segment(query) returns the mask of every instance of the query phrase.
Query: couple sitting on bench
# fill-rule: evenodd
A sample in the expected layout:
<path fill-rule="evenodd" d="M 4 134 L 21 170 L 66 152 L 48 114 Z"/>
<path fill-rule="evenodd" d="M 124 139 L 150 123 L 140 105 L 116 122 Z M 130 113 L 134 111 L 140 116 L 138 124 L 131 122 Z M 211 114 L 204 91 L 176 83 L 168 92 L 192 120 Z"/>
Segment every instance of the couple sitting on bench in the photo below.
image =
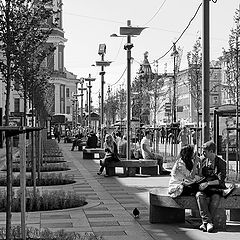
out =
<path fill-rule="evenodd" d="M 199 227 L 201 231 L 212 232 L 214 228 L 213 221 L 213 217 L 220 201 L 220 196 L 227 197 L 231 193 L 235 186 L 234 184 L 230 185 L 227 189 L 225 185 L 226 171 L 226 163 L 223 159 L 216 155 L 216 144 L 212 141 L 208 141 L 203 146 L 203 157 L 198 157 L 194 152 L 194 147 L 190 145 L 184 146 L 181 150 L 179 159 L 177 159 L 172 169 L 171 176 L 169 183 L 169 193 L 172 198 L 184 195 L 187 196 L 195 196 L 197 203 L 200 215 L 202 219 L 202 225 Z M 206 201 L 209 196 L 210 198 L 210 202 Z"/>
<path fill-rule="evenodd" d="M 142 139 L 141 144 L 141 149 L 144 160 L 145 159 L 157 160 L 158 161 L 159 169 L 159 174 L 162 175 L 169 175 L 170 171 L 165 170 L 163 167 L 163 157 L 157 154 L 151 152 L 150 144 L 150 140 L 151 136 L 149 130 L 145 130 L 145 137 Z M 111 162 L 116 162 L 120 161 L 117 149 L 117 146 L 113 139 L 113 135 L 107 134 L 105 138 L 104 147 L 106 153 L 104 159 L 102 159 L 102 163 L 99 172 L 96 174 L 101 175 L 106 165 Z"/>

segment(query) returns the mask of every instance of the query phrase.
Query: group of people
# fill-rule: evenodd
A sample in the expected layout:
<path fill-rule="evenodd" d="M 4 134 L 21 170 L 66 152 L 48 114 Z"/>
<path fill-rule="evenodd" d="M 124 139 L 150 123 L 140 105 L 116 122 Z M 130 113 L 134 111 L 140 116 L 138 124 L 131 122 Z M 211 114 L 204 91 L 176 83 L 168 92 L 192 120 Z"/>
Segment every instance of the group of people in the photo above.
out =
<path fill-rule="evenodd" d="M 150 131 L 146 130 L 143 138 L 141 141 L 141 151 L 144 159 L 154 159 L 158 160 L 159 170 L 159 175 L 171 175 L 169 182 L 169 187 L 168 192 L 171 197 L 175 198 L 181 195 L 188 195 L 195 196 L 202 221 L 200 228 L 201 231 L 212 232 L 214 228 L 213 222 L 213 218 L 221 197 L 227 197 L 235 187 L 233 183 L 227 188 L 225 184 L 226 172 L 226 161 L 216 154 L 216 144 L 211 140 L 204 143 L 202 148 L 203 150 L 202 157 L 195 153 L 193 145 L 187 144 L 183 144 L 179 155 L 171 171 L 169 171 L 163 168 L 163 157 L 151 151 L 150 143 L 151 135 Z M 104 147 L 106 153 L 99 170 L 98 175 L 102 174 L 106 165 L 110 162 L 114 162 L 120 161 L 118 150 L 118 146 L 116 142 L 116 138 L 110 134 L 106 134 L 105 138 Z M 209 197 L 211 201 L 207 201 Z"/>
<path fill-rule="evenodd" d="M 104 146 L 103 146 L 105 150 L 105 157 L 102 159 L 101 164 L 100 171 L 99 169 L 98 175 L 102 175 L 104 168 L 109 162 L 120 161 L 120 157 L 126 156 L 127 147 L 127 143 L 126 138 L 124 135 L 123 138 L 124 144 L 117 144 L 121 142 L 121 140 L 120 139 L 114 138 L 114 133 L 113 135 L 109 134 L 106 134 L 105 139 Z M 150 143 L 151 135 L 149 130 L 145 130 L 145 135 L 141 141 L 141 151 L 143 159 L 154 159 L 158 161 L 159 169 L 159 174 L 162 175 L 169 175 L 170 173 L 171 172 L 163 168 L 163 157 L 160 155 L 153 152 L 152 152 Z M 107 176 L 106 173 L 105 176 Z M 124 155 L 123 153 L 124 150 Z M 120 152 L 121 154 L 118 153 Z"/>
<path fill-rule="evenodd" d="M 174 198 L 183 195 L 190 195 L 195 196 L 202 221 L 202 225 L 200 226 L 200 230 L 208 232 L 212 232 L 214 228 L 213 222 L 213 218 L 221 197 L 227 197 L 231 193 L 235 186 L 233 183 L 227 189 L 225 184 L 226 172 L 226 161 L 216 155 L 216 145 L 212 140 L 203 144 L 203 153 L 201 157 L 194 153 L 194 147 L 191 145 L 186 145 L 181 148 L 180 155 L 173 166 L 169 183 L 169 195 Z M 206 200 L 209 196 L 210 201 Z"/>

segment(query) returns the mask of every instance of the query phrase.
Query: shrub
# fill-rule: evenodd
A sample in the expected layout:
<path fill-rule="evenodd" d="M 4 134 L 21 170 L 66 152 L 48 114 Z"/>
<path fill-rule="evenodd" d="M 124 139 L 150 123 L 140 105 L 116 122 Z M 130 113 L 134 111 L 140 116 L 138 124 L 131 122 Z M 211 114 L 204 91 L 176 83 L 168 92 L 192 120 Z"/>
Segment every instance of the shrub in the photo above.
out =
<path fill-rule="evenodd" d="M 53 163 L 55 164 L 50 163 L 48 164 L 43 164 L 45 165 L 41 166 L 40 171 L 43 172 L 48 172 L 59 171 L 63 171 L 70 170 L 70 169 L 66 163 L 57 163 L 59 164 Z M 20 165 L 18 164 L 13 164 L 13 172 L 20 172 Z M 31 172 L 32 168 L 31 166 L 27 166 L 26 169 L 27 172 Z M 6 171 L 6 167 L 5 168 L 4 166 L 3 171 Z"/>
<path fill-rule="evenodd" d="M 54 173 L 49 173 L 51 174 L 44 173 L 46 174 L 41 174 L 41 178 L 40 179 L 36 179 L 36 185 L 39 186 L 61 185 L 62 185 L 75 183 L 73 174 L 72 176 L 67 175 L 67 174 L 63 176 L 62 172 L 58 174 Z M 13 176 L 12 182 L 12 186 L 20 186 L 20 174 L 16 175 L 18 176 Z M 0 176 L 0 186 L 5 186 L 7 185 L 7 181 L 6 176 Z M 33 186 L 33 183 L 31 178 L 30 175 L 27 175 L 26 178 L 26 186 Z"/>
<path fill-rule="evenodd" d="M 43 191 L 41 194 L 39 190 L 37 190 L 35 194 L 32 190 L 28 190 L 26 196 L 26 210 L 27 212 L 34 211 L 42 211 L 57 210 L 62 209 L 73 208 L 82 206 L 86 204 L 86 199 L 85 197 L 70 191 L 66 192 L 62 190 L 56 191 Z M 12 203 L 12 212 L 20 212 L 21 210 L 21 205 L 20 207 L 21 200 L 20 196 L 21 198 L 20 190 L 18 190 L 14 195 L 13 193 L 14 197 Z M 6 211 L 6 191 L 0 191 L 0 211 L 2 212 Z"/>
<path fill-rule="evenodd" d="M 38 240 L 42 239 L 47 240 L 102 240 L 102 237 L 97 237 L 94 235 L 90 233 L 86 233 L 83 235 L 79 234 L 81 233 L 71 232 L 67 232 L 63 230 L 64 229 L 55 232 L 51 231 L 48 229 L 39 230 L 39 229 L 31 227 L 26 229 L 26 239 L 30 239 L 33 240 L 38 239 Z M 20 239 L 21 237 L 21 227 L 19 226 L 12 226 L 11 231 L 11 235 L 13 240 L 16 239 Z M 0 228 L 0 239 L 6 239 L 6 229 L 4 228 Z"/>

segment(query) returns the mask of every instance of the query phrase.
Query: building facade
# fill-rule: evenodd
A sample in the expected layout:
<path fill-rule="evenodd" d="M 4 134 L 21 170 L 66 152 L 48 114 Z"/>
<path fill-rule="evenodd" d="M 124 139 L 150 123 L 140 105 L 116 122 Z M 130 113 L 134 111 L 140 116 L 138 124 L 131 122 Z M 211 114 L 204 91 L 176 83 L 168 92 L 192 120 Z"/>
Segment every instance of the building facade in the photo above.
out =
<path fill-rule="evenodd" d="M 56 17 L 58 20 L 57 25 L 53 30 L 47 42 L 48 44 L 52 44 L 55 48 L 55 51 L 51 55 L 46 58 L 42 64 L 50 70 L 51 76 L 50 83 L 52 83 L 52 88 L 49 92 L 49 99 L 53 100 L 52 106 L 53 106 L 50 112 L 50 116 L 61 113 L 65 114 L 69 114 L 73 115 L 76 110 L 76 106 L 75 105 L 77 101 L 74 101 L 76 98 L 72 95 L 77 93 L 77 85 L 79 81 L 76 75 L 68 71 L 67 70 L 64 65 L 64 50 L 65 44 L 67 40 L 64 36 L 63 22 L 62 15 L 62 8 L 63 0 L 52 0 L 52 5 L 50 6 L 55 10 L 60 10 L 48 21 L 53 21 Z M 24 106 L 23 98 L 23 94 L 19 91 L 13 90 L 10 96 L 10 114 L 13 119 L 18 117 L 23 116 Z M 1 107 L 4 115 L 5 97 L 5 86 L 2 80 L 1 82 L 0 107 Z M 31 111 L 32 106 L 28 104 L 28 112 Z"/>

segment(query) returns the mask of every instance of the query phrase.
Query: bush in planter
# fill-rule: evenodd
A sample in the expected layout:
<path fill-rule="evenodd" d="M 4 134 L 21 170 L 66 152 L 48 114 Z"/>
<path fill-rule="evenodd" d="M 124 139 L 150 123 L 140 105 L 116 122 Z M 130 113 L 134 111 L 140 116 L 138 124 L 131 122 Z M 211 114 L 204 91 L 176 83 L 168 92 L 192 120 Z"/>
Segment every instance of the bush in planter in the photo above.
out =
<path fill-rule="evenodd" d="M 92 234 L 86 233 L 83 235 L 73 232 L 67 232 L 63 230 L 64 229 L 55 232 L 51 231 L 48 229 L 39 230 L 39 229 L 31 227 L 32 228 L 26 228 L 26 239 L 37 240 L 102 240 L 102 237 L 97 237 Z M 11 229 L 11 236 L 13 240 L 20 239 L 21 235 L 21 226 L 12 226 Z M 6 239 L 6 232 L 5 228 L 0 228 L 0 239 Z"/>
<path fill-rule="evenodd" d="M 43 164 L 45 165 L 41 166 L 40 171 L 43 172 L 61 171 L 63 171 L 70 170 L 70 169 L 66 163 L 61 163 L 55 164 L 57 163 L 51 164 L 51 163 L 49 164 Z M 19 172 L 20 170 L 20 165 L 18 164 L 13 164 L 13 172 Z M 26 169 L 27 172 L 31 172 L 31 166 L 27 166 Z M 6 171 L 6 165 L 3 170 L 4 171 Z"/>
<path fill-rule="evenodd" d="M 66 192 L 62 190 L 56 191 L 43 191 L 41 194 L 39 190 L 37 190 L 35 196 L 33 191 L 32 190 L 28 190 L 26 196 L 27 196 L 26 203 L 26 210 L 27 212 L 34 211 L 46 211 L 64 209 L 79 207 L 80 207 L 86 204 L 86 199 L 85 197 L 70 191 Z M 21 202 L 20 196 L 20 191 L 19 189 L 14 196 L 12 203 L 12 212 L 20 212 L 21 210 L 20 204 Z M 6 191 L 0 191 L 0 211 L 5 213 L 6 209 Z"/>
<path fill-rule="evenodd" d="M 36 179 L 36 185 L 38 186 L 42 186 L 61 185 L 70 184 L 75 183 L 74 179 L 74 175 L 70 176 L 66 174 L 64 175 L 61 173 L 58 174 L 54 173 L 49 174 L 45 173 L 46 174 L 41 174 L 41 178 L 40 179 Z M 18 176 L 13 176 L 12 182 L 12 186 L 20 186 L 20 174 L 16 175 Z M 0 186 L 5 186 L 7 185 L 7 181 L 6 176 L 0 176 Z M 26 177 L 26 186 L 33 186 L 32 180 L 29 174 Z"/>
<path fill-rule="evenodd" d="M 63 157 L 46 157 L 44 158 L 43 159 L 43 164 L 46 163 L 61 163 L 66 162 Z M 20 159 L 18 158 L 16 158 L 13 162 L 13 164 L 18 164 L 20 163 Z"/>

